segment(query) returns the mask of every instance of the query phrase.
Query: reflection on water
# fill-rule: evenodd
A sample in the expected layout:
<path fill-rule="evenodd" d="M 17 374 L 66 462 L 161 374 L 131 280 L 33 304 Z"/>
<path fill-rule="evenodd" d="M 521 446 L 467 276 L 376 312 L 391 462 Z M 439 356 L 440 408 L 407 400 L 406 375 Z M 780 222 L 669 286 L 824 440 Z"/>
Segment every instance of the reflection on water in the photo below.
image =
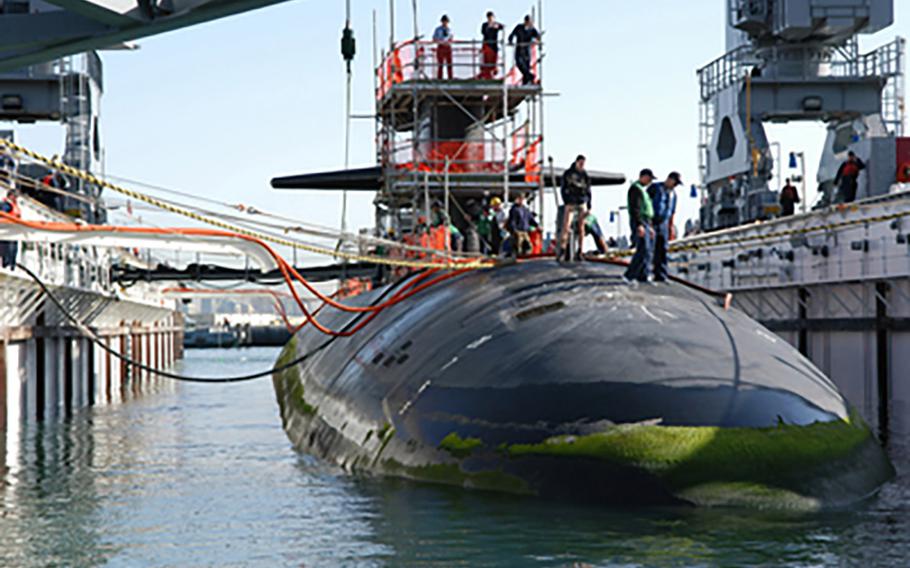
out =
<path fill-rule="evenodd" d="M 815 515 L 790 515 L 728 510 L 602 510 L 384 480 L 352 479 L 292 451 L 281 427 L 269 380 L 239 385 L 177 385 L 117 406 L 94 408 L 60 422 L 26 428 L 12 440 L 3 440 L 7 468 L 0 469 L 2 506 L 0 517 L 0 566 L 92 565 L 143 566 L 206 565 L 376 566 L 389 565 L 444 566 L 613 566 L 765 565 L 816 566 L 870 565 L 905 566 L 910 553 L 910 483 L 905 475 L 906 452 L 892 449 L 901 476 L 874 500 L 853 510 Z M 189 351 L 184 371 L 199 374 L 234 373 L 263 368 L 275 360 L 276 349 L 238 351 Z"/>

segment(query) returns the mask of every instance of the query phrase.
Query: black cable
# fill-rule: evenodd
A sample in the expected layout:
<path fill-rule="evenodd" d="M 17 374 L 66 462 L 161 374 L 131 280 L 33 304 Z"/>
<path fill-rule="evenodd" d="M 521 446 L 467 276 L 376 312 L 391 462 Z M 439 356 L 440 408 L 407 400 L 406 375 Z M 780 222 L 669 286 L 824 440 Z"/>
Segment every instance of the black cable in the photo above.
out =
<path fill-rule="evenodd" d="M 82 334 L 105 351 L 119 359 L 137 368 L 158 376 L 184 382 L 203 383 L 234 383 L 254 380 L 287 370 L 303 362 L 331 344 L 337 338 L 333 336 L 309 352 L 289 362 L 269 370 L 250 374 L 231 377 L 190 377 L 156 369 L 123 355 L 107 345 L 99 336 L 69 312 L 41 279 L 29 269 L 21 264 L 16 266 L 33 279 L 42 291 L 77 329 Z M 407 276 L 394 285 L 390 286 L 374 300 L 372 305 L 383 299 L 386 294 L 407 278 Z M 365 313 L 361 313 L 345 325 L 342 331 L 346 331 L 363 317 Z"/>

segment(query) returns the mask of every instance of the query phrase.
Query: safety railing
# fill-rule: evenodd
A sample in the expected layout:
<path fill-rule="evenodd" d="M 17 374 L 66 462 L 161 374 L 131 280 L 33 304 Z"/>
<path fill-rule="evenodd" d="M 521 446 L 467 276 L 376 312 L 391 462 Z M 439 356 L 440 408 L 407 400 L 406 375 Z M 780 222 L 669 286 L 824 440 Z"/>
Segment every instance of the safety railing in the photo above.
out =
<path fill-rule="evenodd" d="M 510 148 L 507 161 L 501 141 L 490 139 L 478 141 L 468 141 L 456 139 L 438 139 L 408 140 L 396 143 L 385 150 L 383 158 L 384 165 L 401 172 L 424 172 L 457 174 L 477 174 L 502 173 L 507 165 L 510 171 L 525 171 L 528 183 L 538 182 L 541 168 L 540 151 L 542 140 L 540 135 L 530 133 L 526 126 L 512 133 Z"/>
<path fill-rule="evenodd" d="M 749 56 L 754 52 L 750 46 L 742 46 L 725 54 L 706 65 L 697 71 L 700 87 L 701 101 L 707 101 L 719 92 L 742 80 L 749 67 L 755 64 L 755 61 L 748 61 Z"/>
<path fill-rule="evenodd" d="M 418 41 L 410 40 L 396 45 L 386 56 L 376 72 L 378 77 L 377 98 L 382 99 L 395 85 L 407 82 L 423 80 L 484 81 L 506 81 L 511 87 L 529 83 L 536 84 L 539 80 L 539 68 L 541 44 L 536 42 L 528 46 L 508 46 L 504 53 L 502 44 L 498 44 L 496 51 L 492 50 L 480 40 L 455 41 L 444 43 L 422 40 Z M 523 49 L 528 51 L 527 66 L 530 81 L 525 81 L 523 73 L 515 63 L 514 52 Z"/>
<path fill-rule="evenodd" d="M 901 75 L 904 71 L 903 62 L 906 40 L 898 36 L 894 41 L 866 54 L 860 55 L 856 62 L 854 74 L 859 76 L 894 77 Z"/>
<path fill-rule="evenodd" d="M 698 70 L 701 100 L 707 101 L 719 92 L 743 80 L 746 73 L 757 67 L 761 68 L 763 77 L 772 77 L 777 67 L 773 63 L 798 61 L 802 64 L 794 71 L 793 65 L 787 65 L 787 79 L 802 78 L 806 79 L 824 76 L 847 78 L 864 78 L 875 77 L 890 78 L 902 75 L 904 71 L 903 57 L 906 43 L 902 37 L 895 40 L 869 53 L 859 54 L 855 43 L 849 44 L 842 50 L 821 50 L 815 46 L 801 47 L 787 44 L 763 49 L 759 55 L 753 47 L 748 45 L 741 46 L 727 53 Z"/>

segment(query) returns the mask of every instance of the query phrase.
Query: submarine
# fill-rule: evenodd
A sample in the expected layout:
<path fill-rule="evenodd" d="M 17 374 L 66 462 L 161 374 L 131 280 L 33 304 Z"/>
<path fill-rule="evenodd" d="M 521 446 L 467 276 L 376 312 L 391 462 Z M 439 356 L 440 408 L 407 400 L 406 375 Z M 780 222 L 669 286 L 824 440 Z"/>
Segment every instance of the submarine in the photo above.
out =
<path fill-rule="evenodd" d="M 496 262 L 496 266 L 456 273 L 398 303 L 388 302 L 409 292 L 432 271 L 384 269 L 375 288 L 344 301 L 358 306 L 392 305 L 366 314 L 327 309 L 319 313 L 320 324 L 335 330 L 360 329 L 350 337 L 330 338 L 305 328 L 295 334 L 279 356 L 273 381 L 284 429 L 295 448 L 357 475 L 401 478 L 483 491 L 612 505 L 744 506 L 808 510 L 849 505 L 873 495 L 895 472 L 874 434 L 824 374 L 790 345 L 717 295 L 680 279 L 665 283 L 630 285 L 623 279 L 624 263 L 590 259 L 565 263 L 542 257 Z M 527 45 L 529 66 L 518 73 L 503 47 L 494 64 L 478 56 L 478 42 L 452 41 L 453 64 L 444 80 L 434 56 L 434 43 L 417 38 L 387 45 L 375 76 L 378 164 L 372 167 L 277 177 L 270 182 L 276 190 L 374 191 L 376 233 L 425 247 L 429 229 L 461 233 L 463 242 L 443 238 L 443 253 L 477 254 L 496 245 L 479 236 L 478 219 L 496 198 L 524 195 L 540 220 L 545 220 L 562 181 L 551 159 L 543 159 L 544 92 L 540 81 L 544 44 Z M 591 186 L 624 185 L 624 175 L 588 170 Z M 433 210 L 446 212 L 439 226 L 430 221 Z"/>
<path fill-rule="evenodd" d="M 380 312 L 373 322 L 351 338 L 331 339 L 301 330 L 284 348 L 278 364 L 311 354 L 302 364 L 273 375 L 283 426 L 295 447 L 356 474 L 390 476 L 475 489 L 616 505 L 653 505 L 754 506 L 805 510 L 843 506 L 870 496 L 895 473 L 875 436 L 827 377 L 797 350 L 736 309 L 726 309 L 722 299 L 681 282 L 630 287 L 622 278 L 622 265 L 590 262 L 559 264 L 552 259 L 538 259 L 462 274 Z M 414 275 L 357 297 L 359 305 L 377 304 L 408 286 Z M 338 329 L 355 325 L 365 314 L 326 313 L 325 324 Z"/>

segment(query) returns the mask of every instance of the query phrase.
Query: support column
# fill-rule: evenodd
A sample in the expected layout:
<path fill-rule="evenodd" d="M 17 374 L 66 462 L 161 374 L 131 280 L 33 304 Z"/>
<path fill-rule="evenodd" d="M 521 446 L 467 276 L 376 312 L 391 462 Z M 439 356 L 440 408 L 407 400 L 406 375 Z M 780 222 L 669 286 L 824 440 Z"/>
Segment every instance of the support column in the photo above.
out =
<path fill-rule="evenodd" d="M 41 422 L 45 418 L 46 394 L 47 360 L 46 352 L 47 348 L 47 341 L 44 337 L 39 335 L 35 339 L 35 372 L 33 381 L 35 386 L 34 407 L 34 416 L 36 421 Z M 43 314 L 37 318 L 35 329 L 35 333 L 40 333 L 43 328 L 44 318 Z"/>
<path fill-rule="evenodd" d="M 46 372 L 45 376 L 40 378 L 45 384 L 45 395 L 44 414 L 45 418 L 58 416 L 60 412 L 63 391 L 62 387 L 63 379 L 63 366 L 61 362 L 63 347 L 59 338 L 51 337 L 47 337 L 45 347 L 45 358 Z"/>
<path fill-rule="evenodd" d="M 5 354 L 5 402 L 3 406 L 5 417 L 5 429 L 8 434 L 18 430 L 18 424 L 22 421 L 22 417 L 27 414 L 25 391 L 27 387 L 28 374 L 31 367 L 27 364 L 28 343 L 24 342 L 17 342 L 13 343 L 6 343 Z"/>
<path fill-rule="evenodd" d="M 878 282 L 875 286 L 876 326 L 876 338 L 875 342 L 876 354 L 877 387 L 878 401 L 878 420 L 879 438 L 883 444 L 887 444 L 889 436 L 890 409 L 889 342 L 887 299 L 890 288 L 888 282 Z"/>
<path fill-rule="evenodd" d="M 119 382 L 120 386 L 119 391 L 118 402 L 123 400 L 124 397 L 127 390 L 128 374 L 128 367 L 126 361 L 120 358 L 119 373 Z M 129 356 L 132 351 L 132 347 L 128 342 L 129 335 L 126 333 L 122 333 L 119 338 L 120 342 L 120 353 L 125 356 Z"/>
<path fill-rule="evenodd" d="M 104 391 L 104 402 L 108 404 L 112 403 L 112 384 L 114 380 L 113 369 L 113 355 L 109 352 L 105 350 L 104 353 Z M 110 337 L 103 339 L 108 348 L 112 348 L 112 341 Z"/>
<path fill-rule="evenodd" d="M 62 345 L 63 366 L 62 373 L 63 384 L 62 387 L 62 398 L 63 408 L 66 415 L 71 415 L 73 409 L 76 396 L 74 369 L 74 357 L 73 340 L 69 338 L 63 338 L 59 340 Z"/>
<path fill-rule="evenodd" d="M 89 406 L 94 406 L 96 401 L 96 387 L 99 372 L 98 374 L 96 367 L 96 356 L 97 346 L 92 342 L 84 338 L 82 341 L 85 352 L 86 360 L 86 375 L 85 379 L 86 393 L 86 404 Z"/>

